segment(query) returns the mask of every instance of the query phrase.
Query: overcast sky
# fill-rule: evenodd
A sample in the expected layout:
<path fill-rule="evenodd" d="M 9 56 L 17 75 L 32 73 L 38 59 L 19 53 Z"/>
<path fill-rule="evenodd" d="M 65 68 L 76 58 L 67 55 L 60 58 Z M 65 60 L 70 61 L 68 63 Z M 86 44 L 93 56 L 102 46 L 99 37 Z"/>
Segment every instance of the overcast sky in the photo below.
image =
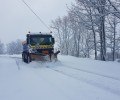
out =
<path fill-rule="evenodd" d="M 11 41 L 15 41 L 16 39 L 20 39 L 24 40 L 26 35 L 28 31 L 35 32 L 48 32 L 49 30 L 42 24 L 40 22 L 36 17 L 27 7 L 22 1 L 23 0 L 0 0 L 1 1 L 0 4 L 0 40 L 5 43 L 7 43 Z M 67 3 L 70 7 L 71 2 L 75 0 L 24 0 L 40 17 L 49 27 L 51 20 L 53 20 L 59 16 L 63 16 L 67 14 L 67 10 L 66 5 Z"/>

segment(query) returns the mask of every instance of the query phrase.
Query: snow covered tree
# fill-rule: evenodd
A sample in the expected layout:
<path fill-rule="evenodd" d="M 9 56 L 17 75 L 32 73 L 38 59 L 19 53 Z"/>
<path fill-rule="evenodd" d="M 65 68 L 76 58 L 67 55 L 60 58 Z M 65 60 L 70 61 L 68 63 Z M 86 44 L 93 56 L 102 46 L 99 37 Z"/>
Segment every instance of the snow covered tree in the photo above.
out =
<path fill-rule="evenodd" d="M 21 54 L 22 50 L 22 44 L 20 40 L 15 40 L 17 41 L 13 41 L 7 44 L 7 53 L 10 54 Z"/>
<path fill-rule="evenodd" d="M 94 50 L 95 60 L 100 59 L 104 61 L 108 60 L 107 51 L 108 53 L 110 48 L 113 56 L 112 58 L 114 62 L 116 53 L 118 56 L 119 54 L 119 44 L 120 40 L 119 35 L 120 35 L 117 31 L 117 26 L 120 26 L 116 24 L 120 21 L 119 13 L 120 15 L 120 7 L 117 5 L 120 5 L 120 2 L 117 0 L 75 0 L 76 2 L 74 5 L 73 3 L 71 7 L 67 7 L 68 9 L 68 15 L 65 16 L 61 18 L 60 17 L 53 21 L 52 20 L 52 25 L 51 25 L 55 32 L 56 33 L 55 36 L 58 42 L 58 47 L 60 48 L 61 52 L 61 54 L 65 54 L 74 56 L 79 57 L 90 57 L 91 53 L 92 55 Z M 110 31 L 109 29 L 110 27 Z"/>
<path fill-rule="evenodd" d="M 98 30 L 100 37 L 101 51 L 100 49 L 101 56 L 101 60 L 104 60 L 105 62 L 106 54 L 106 41 L 105 26 L 105 17 L 106 11 L 105 13 L 106 0 L 97 0 L 99 1 L 93 0 L 78 0 L 78 2 L 84 4 L 84 6 L 86 9 L 90 17 L 89 17 L 92 23 L 93 24 L 91 24 L 94 35 L 94 39 L 95 53 L 95 60 L 96 58 L 96 52 L 97 54 L 96 49 L 96 44 L 95 41 L 96 43 L 95 35 L 94 26 L 93 19 L 93 15 L 98 21 Z M 91 13 L 94 12 L 96 13 Z"/>
<path fill-rule="evenodd" d="M 118 20 L 118 18 L 112 14 L 108 16 L 107 20 L 109 25 L 107 25 L 108 29 L 106 30 L 108 31 L 107 34 L 107 48 L 110 48 L 111 52 L 111 57 L 113 57 L 109 59 L 114 61 L 116 57 L 115 58 L 116 52 L 118 55 L 119 51 L 118 52 L 119 48 L 118 43 L 119 45 L 118 41 L 119 43 L 119 36 L 117 30 L 119 26 L 120 22 L 120 20 Z"/>
<path fill-rule="evenodd" d="M 4 54 L 4 45 L 0 40 L 0 54 Z"/>

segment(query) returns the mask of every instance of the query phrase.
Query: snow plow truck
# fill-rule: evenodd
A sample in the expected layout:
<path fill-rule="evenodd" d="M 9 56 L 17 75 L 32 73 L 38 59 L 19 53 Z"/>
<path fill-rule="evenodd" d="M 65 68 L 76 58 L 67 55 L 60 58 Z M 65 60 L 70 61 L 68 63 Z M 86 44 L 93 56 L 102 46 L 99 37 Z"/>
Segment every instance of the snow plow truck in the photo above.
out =
<path fill-rule="evenodd" d="M 57 56 L 59 52 L 60 54 L 60 51 L 56 51 L 54 54 L 54 47 L 55 41 L 52 35 L 50 34 L 44 34 L 40 32 L 38 33 L 33 33 L 29 32 L 26 36 L 26 41 L 25 41 L 21 44 L 23 45 L 22 60 L 27 63 L 31 63 L 30 62 L 35 60 L 36 61 L 51 61 L 55 60 L 55 61 L 57 60 Z"/>

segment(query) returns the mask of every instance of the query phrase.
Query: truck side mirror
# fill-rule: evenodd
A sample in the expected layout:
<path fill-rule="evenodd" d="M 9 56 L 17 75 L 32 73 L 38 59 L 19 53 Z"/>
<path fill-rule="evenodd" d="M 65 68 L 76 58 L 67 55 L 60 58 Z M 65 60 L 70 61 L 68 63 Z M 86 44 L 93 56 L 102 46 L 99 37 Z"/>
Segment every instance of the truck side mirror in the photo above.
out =
<path fill-rule="evenodd" d="M 55 39 L 53 37 L 52 39 L 52 43 L 54 44 L 55 43 Z"/>

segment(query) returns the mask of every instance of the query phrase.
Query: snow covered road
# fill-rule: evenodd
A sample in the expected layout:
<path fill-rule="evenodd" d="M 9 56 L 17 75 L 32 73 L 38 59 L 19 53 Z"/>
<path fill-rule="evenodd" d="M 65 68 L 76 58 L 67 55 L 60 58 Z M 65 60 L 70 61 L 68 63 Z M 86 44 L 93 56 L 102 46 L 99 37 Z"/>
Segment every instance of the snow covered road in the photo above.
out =
<path fill-rule="evenodd" d="M 69 56 L 59 56 L 59 61 L 57 62 L 41 63 L 43 62 L 33 62 L 29 64 L 23 63 L 20 56 L 0 56 L 0 100 L 120 100 L 120 63 L 114 62 L 106 62 L 96 61 L 89 59 L 82 59 Z"/>

